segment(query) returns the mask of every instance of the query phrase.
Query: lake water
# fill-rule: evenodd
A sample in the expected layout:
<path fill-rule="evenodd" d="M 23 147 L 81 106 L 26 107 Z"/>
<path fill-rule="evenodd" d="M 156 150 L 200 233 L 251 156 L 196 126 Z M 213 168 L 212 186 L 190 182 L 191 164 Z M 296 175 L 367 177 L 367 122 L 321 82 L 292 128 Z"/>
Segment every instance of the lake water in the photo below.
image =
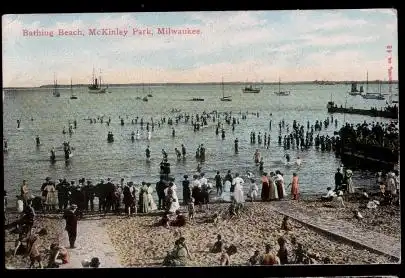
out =
<path fill-rule="evenodd" d="M 326 107 L 327 102 L 332 98 L 337 105 L 365 108 L 385 106 L 385 101 L 375 100 L 365 100 L 359 96 L 349 96 L 346 92 L 350 89 L 350 85 L 297 85 L 282 85 L 282 90 L 291 90 L 291 95 L 286 97 L 278 97 L 273 92 L 278 90 L 278 85 L 265 85 L 260 94 L 242 94 L 240 85 L 225 85 L 225 95 L 232 95 L 232 102 L 223 102 L 218 99 L 222 96 L 221 85 L 180 85 L 150 86 L 153 96 L 146 102 L 135 99 L 150 93 L 147 86 L 144 93 L 141 86 L 123 87 L 110 87 L 111 94 L 94 95 L 88 93 L 85 87 L 73 89 L 79 99 L 74 100 L 70 99 L 70 89 L 61 89 L 61 98 L 53 97 L 50 89 L 34 88 L 5 93 L 3 104 L 3 136 L 8 140 L 8 152 L 4 154 L 4 186 L 11 198 L 18 193 L 24 178 L 33 192 L 37 194 L 46 176 L 56 179 L 65 177 L 69 180 L 77 180 L 83 177 L 92 179 L 96 183 L 102 178 L 110 177 L 117 183 L 122 176 L 137 183 L 144 181 L 155 183 L 159 180 L 159 164 L 162 158 L 161 151 L 163 147 L 168 153 L 172 173 L 175 177 L 179 190 L 178 195 L 181 200 L 181 181 L 184 174 L 192 176 L 196 169 L 195 151 L 198 145 L 202 143 L 206 146 L 206 160 L 202 165 L 202 171 L 209 177 L 213 177 L 218 169 L 223 176 L 228 169 L 243 175 L 249 170 L 258 177 L 258 169 L 253 162 L 254 149 L 259 148 L 264 160 L 264 167 L 267 172 L 281 170 L 288 185 L 294 172 L 299 173 L 300 189 L 303 194 L 324 192 L 326 187 L 334 184 L 334 173 L 340 162 L 332 152 L 322 152 L 314 148 L 305 151 L 291 150 L 285 151 L 277 144 L 278 130 L 278 122 L 283 119 L 291 126 L 294 119 L 306 127 L 307 121 L 313 122 L 329 117 Z M 158 120 L 162 117 L 174 117 L 173 109 L 181 109 L 182 113 L 196 114 L 205 111 L 233 112 L 240 122 L 232 133 L 232 127 L 225 124 L 226 137 L 223 141 L 220 135 L 216 136 L 214 123 L 210 122 L 210 126 L 194 133 L 190 122 L 186 125 L 183 119 L 178 125 L 174 124 L 176 136 L 172 138 L 172 128 L 166 124 L 157 127 Z M 52 146 L 58 147 L 62 146 L 63 141 L 68 141 L 75 148 L 74 155 L 67 165 L 63 159 L 59 159 L 55 164 L 50 164 L 49 153 Z M 269 122 L 272 118 L 271 143 L 270 148 L 250 144 L 250 131 L 269 133 Z M 146 140 L 146 129 L 141 130 L 139 125 L 132 125 L 130 120 L 138 116 L 148 122 L 152 116 L 156 125 L 150 141 Z M 380 121 L 385 122 L 390 120 L 357 115 L 334 114 L 341 128 L 344 118 L 346 122 Z M 301 166 L 285 166 L 283 162 L 286 152 L 293 158 L 300 156 L 303 161 Z M 186 160 L 176 161 L 174 147 L 181 149 L 181 144 L 185 145 L 188 153 Z M 68 128 L 68 122 L 77 119 L 77 128 L 72 136 L 62 134 L 63 127 Z M 89 124 L 87 117 L 95 118 L 105 114 L 104 123 Z M 140 129 L 142 140 L 131 142 L 131 132 Z M 355 179 L 363 179 L 362 184 L 372 182 L 367 179 L 368 173 L 355 173 Z M 145 158 L 145 150 L 148 144 L 151 149 L 151 160 L 148 164 Z M 334 124 L 320 133 L 332 136 L 335 129 Z M 107 143 L 107 131 L 112 131 L 116 140 L 112 143 Z M 239 154 L 234 153 L 234 139 L 239 138 Z M 241 119 L 240 112 L 250 111 L 246 121 Z M 187 101 L 194 97 L 205 98 L 204 102 Z M 38 134 L 42 144 L 36 148 L 35 138 Z M 377 91 L 379 85 L 369 85 L 369 91 Z M 125 125 L 121 127 L 119 116 L 125 117 Z M 108 117 L 112 117 L 110 127 L 105 124 Z M 21 119 L 21 129 L 17 130 L 17 119 Z M 260 117 L 252 116 L 250 112 L 259 112 Z M 59 151 L 56 157 L 63 157 L 63 151 Z M 388 91 L 385 84 L 383 90 Z M 392 87 L 396 91 L 397 85 Z"/>

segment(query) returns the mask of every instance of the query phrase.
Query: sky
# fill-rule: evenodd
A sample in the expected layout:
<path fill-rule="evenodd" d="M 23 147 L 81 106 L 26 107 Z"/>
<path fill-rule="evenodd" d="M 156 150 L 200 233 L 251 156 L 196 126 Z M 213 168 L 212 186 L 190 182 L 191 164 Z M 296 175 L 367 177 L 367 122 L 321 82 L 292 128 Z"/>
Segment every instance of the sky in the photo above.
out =
<path fill-rule="evenodd" d="M 235 82 L 276 82 L 324 80 L 365 80 L 367 71 L 369 80 L 389 80 L 387 45 L 392 45 L 392 80 L 398 80 L 397 13 L 392 9 L 360 9 L 354 10 L 237 11 L 215 12 L 123 13 L 2 15 L 3 87 L 26 87 L 52 84 L 55 76 L 59 84 L 69 84 L 72 78 L 73 83 L 87 84 L 91 82 L 94 67 L 105 83 L 122 84 L 126 83 L 205 82 Z M 89 35 L 89 29 L 108 29 L 128 30 L 127 36 Z M 158 33 L 158 28 L 199 30 L 200 34 L 164 35 Z M 55 36 L 24 36 L 25 31 L 53 32 Z M 58 36 L 59 29 L 83 32 L 78 36 Z M 154 35 L 133 35 L 133 29 L 149 29 Z"/>

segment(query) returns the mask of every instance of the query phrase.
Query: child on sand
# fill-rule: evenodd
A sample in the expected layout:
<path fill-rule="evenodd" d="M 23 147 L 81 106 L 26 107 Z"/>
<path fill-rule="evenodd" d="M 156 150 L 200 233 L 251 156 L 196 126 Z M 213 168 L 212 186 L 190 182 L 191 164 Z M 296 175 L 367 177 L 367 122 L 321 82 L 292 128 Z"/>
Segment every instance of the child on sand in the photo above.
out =
<path fill-rule="evenodd" d="M 250 256 L 249 263 L 251 265 L 255 265 L 259 264 L 260 260 L 260 255 L 258 250 L 257 249 L 254 253 L 254 254 L 251 258 Z"/>
<path fill-rule="evenodd" d="M 258 188 L 257 184 L 256 184 L 254 179 L 251 179 L 251 185 L 250 189 L 249 194 L 250 197 L 252 202 L 257 199 L 258 193 Z"/>
<path fill-rule="evenodd" d="M 224 244 L 222 240 L 222 238 L 220 234 L 217 235 L 217 240 L 214 244 L 210 251 L 212 253 L 218 253 L 222 251 Z"/>
<path fill-rule="evenodd" d="M 280 264 L 280 261 L 278 257 L 271 253 L 272 249 L 269 243 L 265 247 L 265 254 L 262 256 L 261 261 L 261 265 L 276 265 Z"/>
<path fill-rule="evenodd" d="M 193 198 L 192 197 L 188 204 L 188 214 L 189 220 L 193 220 L 194 219 L 195 209 L 195 204 L 194 206 L 195 199 Z"/>

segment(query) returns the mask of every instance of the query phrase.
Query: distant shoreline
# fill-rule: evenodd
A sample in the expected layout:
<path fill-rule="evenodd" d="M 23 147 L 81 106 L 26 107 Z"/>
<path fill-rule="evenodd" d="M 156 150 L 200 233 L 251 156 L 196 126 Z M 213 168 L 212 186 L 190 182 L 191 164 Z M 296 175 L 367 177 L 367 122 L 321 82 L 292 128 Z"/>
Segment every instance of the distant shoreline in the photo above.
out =
<path fill-rule="evenodd" d="M 171 82 L 169 83 L 139 83 L 109 84 L 108 83 L 109 87 L 118 87 L 141 86 L 145 85 L 150 86 L 168 86 L 191 85 L 220 85 L 223 83 L 217 82 L 191 83 L 181 83 Z M 358 83 L 360 84 L 368 82 L 363 80 L 360 81 L 305 81 L 283 82 L 279 84 L 288 85 L 304 84 L 323 85 L 327 86 L 334 85 L 349 85 L 352 83 Z M 52 88 L 55 86 L 52 84 L 46 84 L 38 87 L 2 87 L 7 90 L 13 89 L 41 88 Z M 246 82 L 224 82 L 224 85 L 246 85 Z M 369 84 L 379 84 L 381 81 L 381 84 L 389 84 L 389 81 L 383 81 L 375 80 L 373 81 L 368 81 Z M 278 85 L 278 82 L 268 82 L 258 83 L 255 84 L 266 85 Z M 60 84 L 56 86 L 59 88 L 70 88 L 71 84 Z M 90 84 L 73 84 L 72 87 L 82 87 L 87 86 Z M 390 84 L 399 84 L 398 80 L 393 80 Z"/>

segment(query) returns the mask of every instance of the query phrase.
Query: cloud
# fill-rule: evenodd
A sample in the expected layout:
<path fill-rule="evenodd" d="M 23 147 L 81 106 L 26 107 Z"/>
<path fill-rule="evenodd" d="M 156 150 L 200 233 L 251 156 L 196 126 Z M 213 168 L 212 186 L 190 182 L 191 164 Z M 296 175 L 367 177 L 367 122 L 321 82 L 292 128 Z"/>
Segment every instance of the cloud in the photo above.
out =
<path fill-rule="evenodd" d="M 306 42 L 302 43 L 306 45 L 319 46 L 336 46 L 340 45 L 361 44 L 371 42 L 378 40 L 378 36 L 379 35 L 363 37 L 365 36 L 357 36 L 345 34 L 336 35 L 332 36 L 322 36 L 316 35 L 312 34 L 314 35 L 304 35 L 300 37 L 302 39 Z"/>
<path fill-rule="evenodd" d="M 219 81 L 222 75 L 226 81 L 263 80 L 274 81 L 281 75 L 283 80 L 302 80 L 351 78 L 363 78 L 364 68 L 373 65 L 380 68 L 370 69 L 370 73 L 386 76 L 386 63 L 384 55 L 379 56 L 380 50 L 388 44 L 392 44 L 394 60 L 397 55 L 397 30 L 396 17 L 386 17 L 388 9 L 381 12 L 332 10 L 330 11 L 314 11 L 206 12 L 151 14 L 93 14 L 46 16 L 32 17 L 15 15 L 3 16 L 3 79 L 6 86 L 14 86 L 18 84 L 37 85 L 52 82 L 53 72 L 57 72 L 60 83 L 68 83 L 71 77 L 78 83 L 87 83 L 91 79 L 92 67 L 103 69 L 103 76 L 109 83 L 144 82 L 196 82 Z M 201 35 L 193 36 L 165 36 L 156 34 L 150 37 L 135 36 L 119 37 L 108 37 L 34 38 L 28 39 L 21 36 L 22 28 L 40 28 L 60 29 L 83 29 L 86 33 L 89 28 L 126 28 L 131 32 L 133 27 L 142 28 L 168 27 L 175 28 L 192 28 L 201 30 Z"/>

